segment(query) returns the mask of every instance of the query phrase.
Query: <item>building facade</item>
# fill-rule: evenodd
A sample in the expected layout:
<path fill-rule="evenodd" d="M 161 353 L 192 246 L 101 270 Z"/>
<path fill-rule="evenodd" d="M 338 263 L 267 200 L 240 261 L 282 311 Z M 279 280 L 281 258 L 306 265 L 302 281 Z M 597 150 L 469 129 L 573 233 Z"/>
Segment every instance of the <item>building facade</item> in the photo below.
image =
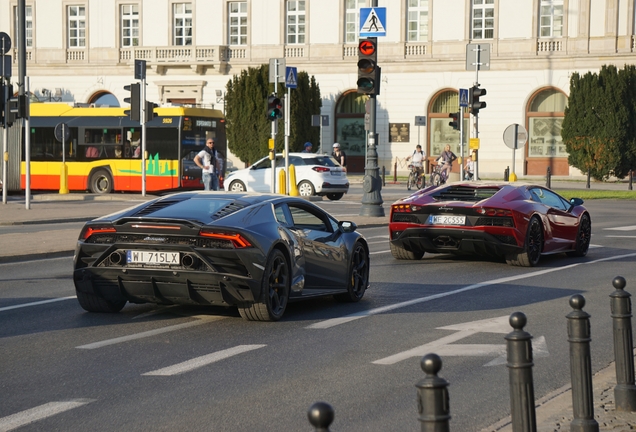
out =
<path fill-rule="evenodd" d="M 389 173 L 407 171 L 405 159 L 419 143 L 432 159 L 448 144 L 458 154 L 468 154 L 468 141 L 461 147 L 458 132 L 449 125 L 449 114 L 459 111 L 459 89 L 468 89 L 477 83 L 488 92 L 482 99 L 488 106 L 480 111 L 478 125 L 480 177 L 501 177 L 506 167 L 514 167 L 517 175 L 545 175 L 548 166 L 555 175 L 578 176 L 582 174 L 567 164 L 567 153 L 561 139 L 560 130 L 572 72 L 598 71 L 605 63 L 621 67 L 634 61 L 636 0 L 377 0 L 378 6 L 386 8 L 385 36 L 378 37 L 378 62 L 382 69 L 380 94 L 376 98 L 379 165 Z M 287 64 L 316 77 L 323 99 L 322 114 L 329 117 L 329 126 L 322 126 L 322 150 L 330 151 L 332 142 L 339 142 L 349 156 L 350 172 L 363 172 L 366 146 L 365 119 L 366 96 L 356 93 L 360 8 L 372 6 L 372 0 L 190 0 L 25 0 L 26 61 L 32 97 L 42 101 L 123 105 L 124 86 L 133 82 L 134 59 L 147 60 L 147 99 L 162 104 L 189 103 L 222 107 L 227 81 L 247 67 L 268 63 L 271 58 L 284 58 Z M 13 82 L 18 78 L 18 0 L 0 0 L 0 30 L 12 37 Z M 527 145 L 514 151 L 504 143 L 503 132 L 511 124 L 520 124 L 528 130 Z M 468 57 L 468 48 L 476 44 L 489 50 L 490 62 L 477 72 Z M 465 138 L 475 136 L 474 116 L 464 115 Z"/>

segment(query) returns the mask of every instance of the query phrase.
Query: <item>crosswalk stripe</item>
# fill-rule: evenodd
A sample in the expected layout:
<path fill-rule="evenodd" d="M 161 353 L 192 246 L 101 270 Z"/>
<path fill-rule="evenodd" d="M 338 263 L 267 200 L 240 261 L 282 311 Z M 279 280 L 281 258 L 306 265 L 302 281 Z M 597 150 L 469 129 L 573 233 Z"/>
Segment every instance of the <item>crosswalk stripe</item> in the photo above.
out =
<path fill-rule="evenodd" d="M 636 225 L 633 225 L 631 226 L 614 227 L 610 228 L 604 228 L 604 230 L 624 231 L 632 231 L 636 230 Z"/>
<path fill-rule="evenodd" d="M 39 301 L 21 304 L 0 308 L 0 312 L 27 307 L 39 305 L 51 303 L 65 300 L 74 299 L 77 297 L 75 296 L 70 296 L 66 297 L 52 299 Z"/>
<path fill-rule="evenodd" d="M 221 316 L 219 317 L 207 317 L 194 321 L 172 326 L 170 326 L 129 335 L 88 344 L 75 347 L 78 349 L 95 349 L 107 346 L 153 336 L 165 333 L 179 330 L 208 323 L 209 322 L 226 318 Z"/>
<path fill-rule="evenodd" d="M 241 345 L 192 359 L 175 365 L 153 371 L 142 374 L 144 376 L 170 376 L 192 371 L 196 369 L 224 359 L 249 351 L 265 347 L 265 344 L 257 344 L 253 345 Z"/>
<path fill-rule="evenodd" d="M 96 401 L 93 399 L 77 399 L 63 402 L 52 402 L 14 414 L 8 416 L 0 419 L 0 432 L 6 432 L 58 414 L 87 404 Z"/>

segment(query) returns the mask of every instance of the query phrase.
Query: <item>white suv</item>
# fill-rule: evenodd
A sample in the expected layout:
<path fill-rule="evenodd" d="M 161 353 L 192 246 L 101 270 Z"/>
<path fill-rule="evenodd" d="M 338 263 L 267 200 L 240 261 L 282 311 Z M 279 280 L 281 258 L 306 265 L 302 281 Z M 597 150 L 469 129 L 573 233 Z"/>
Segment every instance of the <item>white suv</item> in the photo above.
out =
<path fill-rule="evenodd" d="M 325 196 L 332 200 L 339 200 L 349 190 L 349 182 L 345 171 L 334 158 L 326 154 L 304 153 L 289 153 L 289 164 L 295 167 L 296 182 L 300 196 L 310 196 L 314 195 Z M 271 164 L 269 157 L 265 157 L 248 168 L 231 172 L 224 181 L 224 187 L 226 191 L 240 191 L 271 192 L 271 183 L 272 179 Z M 276 182 L 279 182 L 279 172 L 285 167 L 285 160 L 282 154 L 276 154 Z"/>

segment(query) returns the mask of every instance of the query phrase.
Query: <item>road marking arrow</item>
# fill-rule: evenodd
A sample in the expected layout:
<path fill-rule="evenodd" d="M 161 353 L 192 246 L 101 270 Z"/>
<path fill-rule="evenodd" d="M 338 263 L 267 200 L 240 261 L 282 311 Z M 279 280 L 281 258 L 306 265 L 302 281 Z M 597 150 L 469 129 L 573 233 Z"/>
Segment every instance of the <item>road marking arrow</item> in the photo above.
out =
<path fill-rule="evenodd" d="M 506 363 L 506 344 L 451 344 L 477 333 L 490 333 L 507 334 L 512 331 L 508 316 L 494 318 L 452 325 L 437 328 L 443 330 L 455 330 L 455 333 L 418 347 L 381 359 L 371 362 L 375 364 L 390 365 L 412 357 L 421 357 L 430 353 L 435 353 L 442 357 L 447 356 L 495 356 L 497 357 L 483 366 L 494 366 Z M 533 344 L 533 351 L 534 357 L 544 357 L 549 355 L 545 339 L 542 335 Z"/>

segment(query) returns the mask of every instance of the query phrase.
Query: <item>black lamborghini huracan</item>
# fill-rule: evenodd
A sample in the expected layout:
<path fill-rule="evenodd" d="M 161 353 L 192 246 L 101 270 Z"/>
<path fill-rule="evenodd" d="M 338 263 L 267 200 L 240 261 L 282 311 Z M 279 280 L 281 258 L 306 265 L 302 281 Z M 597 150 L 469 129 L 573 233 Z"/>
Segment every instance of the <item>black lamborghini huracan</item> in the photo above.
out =
<path fill-rule="evenodd" d="M 282 317 L 289 301 L 317 296 L 333 295 L 338 300 L 356 302 L 362 298 L 369 284 L 369 251 L 367 243 L 353 222 L 340 222 L 315 205 L 301 198 L 269 194 L 206 192 L 199 191 L 178 193 L 155 199 L 134 207 L 86 223 L 80 234 L 74 258 L 74 282 L 79 303 L 86 310 L 92 312 L 119 312 L 127 302 L 142 303 L 227 306 L 237 307 L 243 319 L 259 321 L 276 321 Z"/>

